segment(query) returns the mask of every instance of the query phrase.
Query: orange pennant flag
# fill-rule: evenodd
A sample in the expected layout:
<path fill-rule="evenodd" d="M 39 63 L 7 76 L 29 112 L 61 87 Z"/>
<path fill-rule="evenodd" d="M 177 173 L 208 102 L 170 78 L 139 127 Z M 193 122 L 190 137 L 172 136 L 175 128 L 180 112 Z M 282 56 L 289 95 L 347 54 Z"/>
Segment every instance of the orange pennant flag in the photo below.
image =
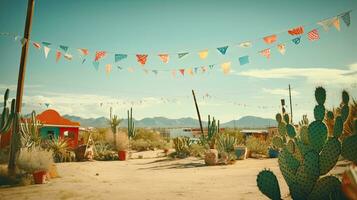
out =
<path fill-rule="evenodd" d="M 176 70 L 172 70 L 172 76 L 175 77 L 176 77 Z"/>
<path fill-rule="evenodd" d="M 224 74 L 226 75 L 230 73 L 231 66 L 231 62 L 225 62 L 227 63 L 222 63 L 221 66 L 222 69 Z"/>
<path fill-rule="evenodd" d="M 104 58 L 106 56 L 106 52 L 104 51 L 97 51 L 95 55 L 95 61 L 99 61 L 97 60 Z"/>
<path fill-rule="evenodd" d="M 106 64 L 106 74 L 109 75 L 112 69 L 112 65 L 110 64 Z"/>
<path fill-rule="evenodd" d="M 136 57 L 137 57 L 137 61 L 142 65 L 145 65 L 146 64 L 148 55 L 146 54 L 137 54 Z"/>
<path fill-rule="evenodd" d="M 262 39 L 268 44 L 274 43 L 277 39 L 277 36 L 275 35 L 269 35 L 271 36 L 267 36 Z"/>
<path fill-rule="evenodd" d="M 187 68 L 189 69 L 186 69 L 187 74 L 191 75 L 192 77 L 194 75 L 193 72 L 192 68 Z"/>
<path fill-rule="evenodd" d="M 334 27 L 339 31 L 340 31 L 340 22 L 338 17 L 335 17 L 332 23 L 333 23 Z"/>
<path fill-rule="evenodd" d="M 169 55 L 167 54 L 160 54 L 157 56 L 159 56 L 163 63 L 167 64 L 169 61 Z"/>
<path fill-rule="evenodd" d="M 296 27 L 292 29 L 288 30 L 288 33 L 291 35 L 300 35 L 304 33 L 304 28 L 301 26 L 297 27 Z"/>
<path fill-rule="evenodd" d="M 56 62 L 58 62 L 61 57 L 61 52 L 57 50 L 56 51 Z"/>

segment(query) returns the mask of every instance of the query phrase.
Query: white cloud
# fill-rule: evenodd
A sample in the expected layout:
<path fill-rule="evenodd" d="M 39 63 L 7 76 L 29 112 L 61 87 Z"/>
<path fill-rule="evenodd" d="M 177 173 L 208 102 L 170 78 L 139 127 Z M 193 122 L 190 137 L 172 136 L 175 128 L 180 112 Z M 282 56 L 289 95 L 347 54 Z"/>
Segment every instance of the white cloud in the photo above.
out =
<path fill-rule="evenodd" d="M 357 72 L 357 63 L 356 63 L 349 66 L 349 69 L 343 69 L 321 68 L 286 68 L 264 69 L 260 69 L 245 71 L 238 73 L 238 75 L 264 79 L 289 79 L 304 78 L 308 80 L 309 82 L 317 84 L 340 84 L 344 85 L 348 84 L 352 84 L 356 82 Z"/>
<path fill-rule="evenodd" d="M 266 93 L 273 95 L 277 95 L 284 96 L 288 95 L 288 89 L 273 89 L 263 88 L 263 91 Z M 298 96 L 300 93 L 294 90 L 291 90 L 291 94 L 294 96 Z"/>

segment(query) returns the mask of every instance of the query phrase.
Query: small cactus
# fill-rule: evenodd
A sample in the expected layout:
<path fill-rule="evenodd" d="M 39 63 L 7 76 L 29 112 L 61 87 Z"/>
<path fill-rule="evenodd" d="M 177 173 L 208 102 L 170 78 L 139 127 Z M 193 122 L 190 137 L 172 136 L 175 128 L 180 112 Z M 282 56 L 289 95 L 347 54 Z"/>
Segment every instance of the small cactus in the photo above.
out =
<path fill-rule="evenodd" d="M 130 108 L 130 113 L 129 110 L 127 111 L 128 121 L 128 135 L 129 139 L 135 138 L 134 137 L 136 134 L 135 124 L 132 116 L 132 108 Z"/>

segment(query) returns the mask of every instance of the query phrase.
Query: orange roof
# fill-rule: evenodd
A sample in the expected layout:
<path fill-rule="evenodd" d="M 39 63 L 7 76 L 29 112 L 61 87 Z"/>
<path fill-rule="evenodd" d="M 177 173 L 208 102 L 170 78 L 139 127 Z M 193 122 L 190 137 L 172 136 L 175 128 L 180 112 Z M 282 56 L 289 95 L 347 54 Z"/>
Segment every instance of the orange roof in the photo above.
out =
<path fill-rule="evenodd" d="M 36 116 L 36 118 L 42 123 L 48 125 L 53 125 L 70 126 L 80 126 L 80 123 L 76 122 L 73 122 L 65 118 L 61 117 L 59 113 L 57 111 L 50 109 L 49 109 Z"/>

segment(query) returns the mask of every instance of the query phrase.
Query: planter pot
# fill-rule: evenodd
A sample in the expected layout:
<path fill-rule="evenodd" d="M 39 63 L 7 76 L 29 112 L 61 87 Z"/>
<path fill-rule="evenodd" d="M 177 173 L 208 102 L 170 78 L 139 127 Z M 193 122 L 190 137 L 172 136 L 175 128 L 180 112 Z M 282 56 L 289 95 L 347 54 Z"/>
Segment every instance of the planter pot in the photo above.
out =
<path fill-rule="evenodd" d="M 58 176 L 57 168 L 55 164 L 52 164 L 49 168 L 49 172 L 48 173 L 50 178 L 57 178 Z"/>
<path fill-rule="evenodd" d="M 118 156 L 120 161 L 122 161 L 126 160 L 126 157 L 127 151 L 123 150 L 119 150 L 121 151 L 118 151 Z"/>
<path fill-rule="evenodd" d="M 218 151 L 215 149 L 212 149 L 208 150 L 205 154 L 205 164 L 209 166 L 212 166 L 217 164 L 218 162 Z"/>
<path fill-rule="evenodd" d="M 235 152 L 237 159 L 242 160 L 242 159 L 246 159 L 247 149 L 246 147 L 237 147 L 235 150 Z"/>
<path fill-rule="evenodd" d="M 270 148 L 268 151 L 269 157 L 272 158 L 277 158 L 279 155 L 279 151 L 278 151 L 274 149 Z"/>
<path fill-rule="evenodd" d="M 41 184 L 45 183 L 46 177 L 47 172 L 45 171 L 37 171 L 33 173 L 34 180 L 35 184 Z"/>

